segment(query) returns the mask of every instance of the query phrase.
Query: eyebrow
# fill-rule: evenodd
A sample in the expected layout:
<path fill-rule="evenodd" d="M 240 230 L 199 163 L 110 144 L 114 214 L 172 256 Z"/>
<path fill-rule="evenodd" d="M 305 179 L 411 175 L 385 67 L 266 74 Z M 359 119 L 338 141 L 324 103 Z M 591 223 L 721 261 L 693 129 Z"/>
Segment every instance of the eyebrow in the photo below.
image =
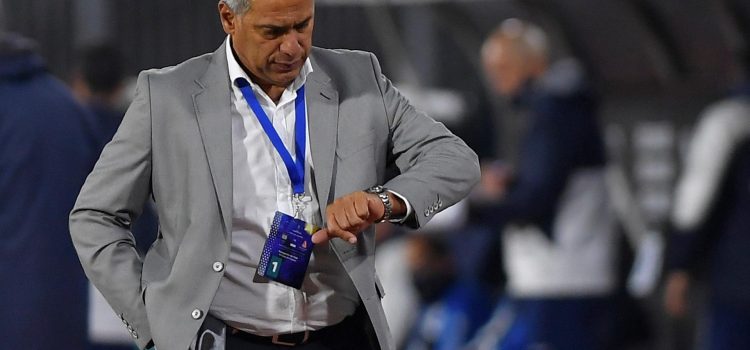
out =
<path fill-rule="evenodd" d="M 312 20 L 312 16 L 310 16 L 305 19 L 297 23 L 295 23 L 289 26 L 279 26 L 271 24 L 262 24 L 256 25 L 256 28 L 265 29 L 276 30 L 280 30 L 290 28 L 296 28 L 296 27 L 304 25 L 308 23 Z"/>

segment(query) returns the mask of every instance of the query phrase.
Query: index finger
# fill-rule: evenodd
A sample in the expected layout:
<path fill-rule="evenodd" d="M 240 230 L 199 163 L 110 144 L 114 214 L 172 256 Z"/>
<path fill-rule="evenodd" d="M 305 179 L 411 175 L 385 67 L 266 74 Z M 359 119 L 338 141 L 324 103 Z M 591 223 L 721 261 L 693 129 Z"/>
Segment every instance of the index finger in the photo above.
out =
<path fill-rule="evenodd" d="M 328 214 L 328 220 L 326 226 L 327 235 L 329 239 L 337 237 L 349 242 L 351 244 L 355 244 L 357 241 L 356 235 L 353 233 L 345 230 L 341 228 L 336 218 L 333 214 Z"/>

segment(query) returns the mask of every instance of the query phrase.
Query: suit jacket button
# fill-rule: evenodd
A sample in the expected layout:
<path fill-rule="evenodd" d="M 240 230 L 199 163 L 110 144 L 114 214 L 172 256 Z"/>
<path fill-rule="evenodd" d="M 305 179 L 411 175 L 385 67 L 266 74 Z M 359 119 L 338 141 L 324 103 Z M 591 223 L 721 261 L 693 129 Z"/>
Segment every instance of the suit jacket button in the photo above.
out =
<path fill-rule="evenodd" d="M 131 334 L 134 339 L 138 339 L 138 337 L 139 337 L 137 332 L 133 331 Z"/>
<path fill-rule="evenodd" d="M 223 271 L 224 267 L 224 265 L 222 262 L 216 261 L 218 262 L 214 262 L 212 267 L 214 272 L 219 272 Z"/>
<path fill-rule="evenodd" d="M 201 318 L 203 314 L 202 310 L 196 309 L 194 310 L 193 310 L 191 314 L 192 318 L 197 320 Z"/>
<path fill-rule="evenodd" d="M 430 213 L 430 211 L 426 209 L 424 212 L 424 216 L 429 217 Z"/>

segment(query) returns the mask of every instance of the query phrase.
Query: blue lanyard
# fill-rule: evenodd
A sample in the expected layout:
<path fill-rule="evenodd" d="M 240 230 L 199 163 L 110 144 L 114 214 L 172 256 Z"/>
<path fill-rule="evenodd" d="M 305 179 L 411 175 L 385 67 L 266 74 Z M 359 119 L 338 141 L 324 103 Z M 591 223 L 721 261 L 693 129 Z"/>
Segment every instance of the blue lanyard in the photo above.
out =
<path fill-rule="evenodd" d="M 294 160 L 282 141 L 269 118 L 261 106 L 252 89 L 249 82 L 243 78 L 239 78 L 234 81 L 240 89 L 244 97 L 276 150 L 281 157 L 284 163 L 292 183 L 293 191 L 295 195 L 300 195 L 304 194 L 305 161 L 306 137 L 305 98 L 304 85 L 297 90 L 297 96 L 295 100 L 295 148 L 296 160 Z"/>

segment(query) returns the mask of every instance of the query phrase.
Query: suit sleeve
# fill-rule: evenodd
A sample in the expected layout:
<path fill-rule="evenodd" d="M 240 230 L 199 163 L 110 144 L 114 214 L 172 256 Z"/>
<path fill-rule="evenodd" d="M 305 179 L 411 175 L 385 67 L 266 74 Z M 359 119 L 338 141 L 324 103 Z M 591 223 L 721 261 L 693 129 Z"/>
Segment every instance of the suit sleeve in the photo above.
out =
<path fill-rule="evenodd" d="M 370 54 L 371 60 L 387 115 L 390 132 L 389 138 L 390 154 L 388 165 L 398 168 L 398 175 L 388 181 L 384 186 L 407 198 L 414 211 L 414 215 L 403 223 L 414 228 L 422 227 L 438 212 L 454 204 L 466 196 L 479 179 L 480 173 L 477 155 L 459 138 L 451 133 L 442 123 L 437 122 L 414 108 L 383 74 L 375 56 Z"/>
<path fill-rule="evenodd" d="M 100 158 L 83 186 L 69 219 L 70 231 L 75 248 L 87 276 L 100 291 L 130 332 L 140 348 L 144 348 L 151 338 L 141 286 L 142 263 L 135 247 L 135 240 L 131 232 L 131 225 L 140 214 L 150 193 L 151 165 L 151 114 L 149 76 L 144 71 L 138 78 L 136 96 L 113 139 L 104 149 Z"/>

